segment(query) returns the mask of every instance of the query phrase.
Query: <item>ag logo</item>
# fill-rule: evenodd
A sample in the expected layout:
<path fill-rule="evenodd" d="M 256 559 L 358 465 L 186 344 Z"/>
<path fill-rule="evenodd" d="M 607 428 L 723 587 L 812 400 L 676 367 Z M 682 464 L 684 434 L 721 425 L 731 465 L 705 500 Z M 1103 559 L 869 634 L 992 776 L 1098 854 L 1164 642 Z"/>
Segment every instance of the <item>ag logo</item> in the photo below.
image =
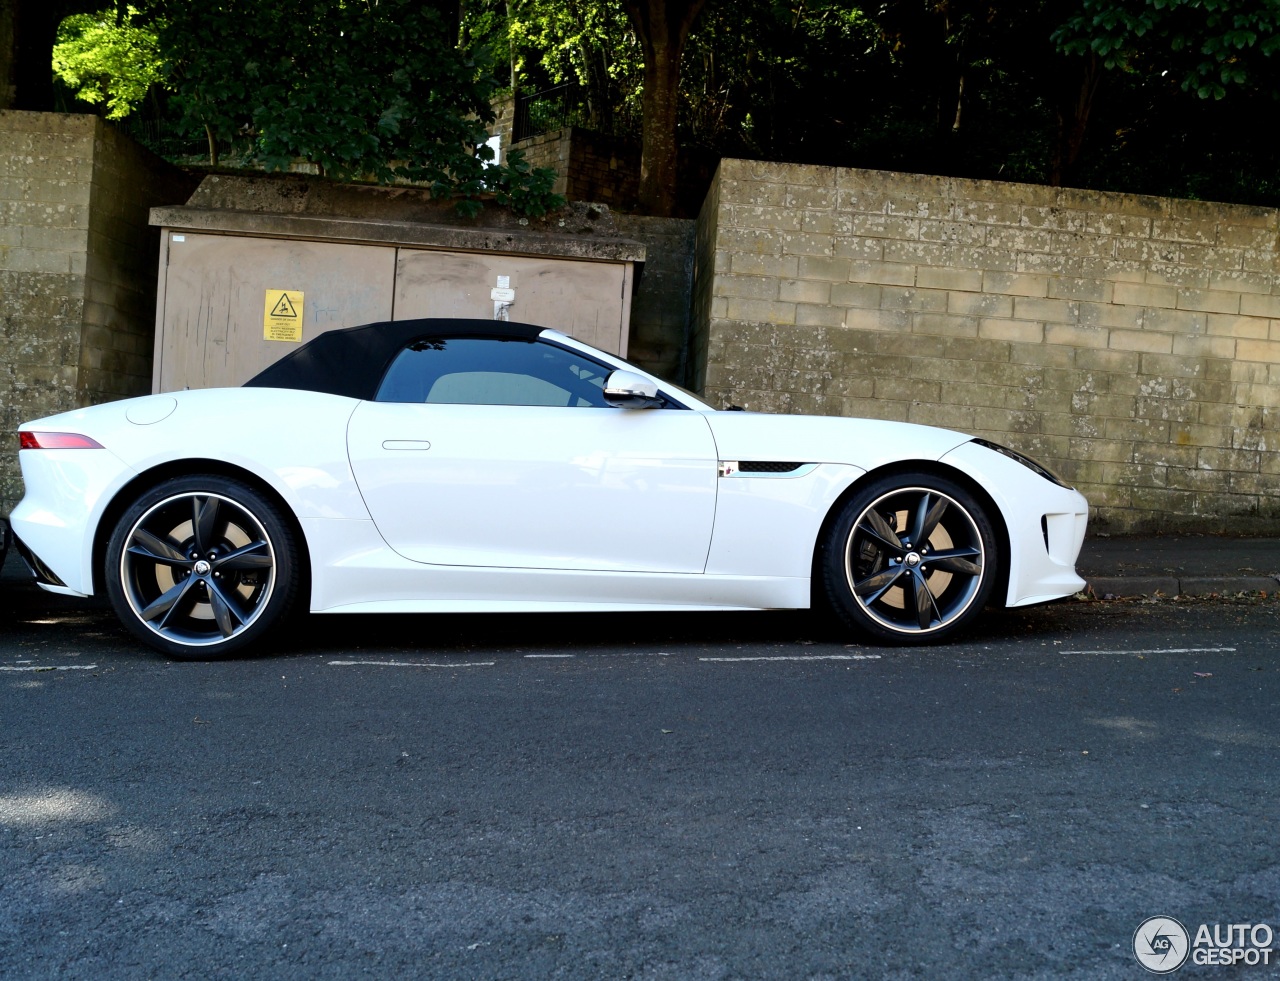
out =
<path fill-rule="evenodd" d="M 1163 916 L 1155 916 L 1143 921 L 1136 930 L 1133 939 L 1134 955 L 1141 966 L 1154 974 L 1167 974 L 1177 970 L 1186 962 L 1189 953 L 1190 939 L 1185 928 L 1178 920 Z"/>

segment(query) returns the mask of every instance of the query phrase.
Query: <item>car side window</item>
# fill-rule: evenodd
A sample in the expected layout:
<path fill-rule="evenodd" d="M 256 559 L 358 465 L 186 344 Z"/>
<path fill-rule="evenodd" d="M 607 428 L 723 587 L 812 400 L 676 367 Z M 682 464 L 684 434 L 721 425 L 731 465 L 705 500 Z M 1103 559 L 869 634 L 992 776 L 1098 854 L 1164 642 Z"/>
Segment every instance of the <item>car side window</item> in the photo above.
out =
<path fill-rule="evenodd" d="M 452 338 L 423 338 L 409 344 L 396 356 L 379 387 L 375 401 L 458 404 L 522 405 L 607 408 L 602 389 L 610 369 L 583 355 L 542 341 L 513 338 L 456 337 Z"/>

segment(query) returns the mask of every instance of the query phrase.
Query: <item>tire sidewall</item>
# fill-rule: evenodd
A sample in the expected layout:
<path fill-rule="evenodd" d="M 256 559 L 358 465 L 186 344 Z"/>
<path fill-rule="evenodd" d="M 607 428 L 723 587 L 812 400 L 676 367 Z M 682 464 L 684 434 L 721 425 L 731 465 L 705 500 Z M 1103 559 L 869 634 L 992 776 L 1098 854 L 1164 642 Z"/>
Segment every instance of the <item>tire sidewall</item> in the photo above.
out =
<path fill-rule="evenodd" d="M 823 542 L 820 562 L 824 593 L 829 607 L 845 625 L 882 643 L 904 646 L 939 642 L 968 627 L 990 601 L 998 579 L 999 554 L 997 533 L 987 509 L 961 484 L 940 475 L 917 472 L 902 472 L 882 476 L 863 486 L 842 505 Z M 911 487 L 924 488 L 948 496 L 967 511 L 981 537 L 984 554 L 982 576 L 975 594 L 963 612 L 951 622 L 927 632 L 896 631 L 886 626 L 867 613 L 853 595 L 845 567 L 846 548 L 856 522 L 870 505 L 887 494 Z"/>
<path fill-rule="evenodd" d="M 289 614 L 297 593 L 297 559 L 293 533 L 283 519 L 277 506 L 260 492 L 240 481 L 215 475 L 194 475 L 168 480 L 144 492 L 121 516 L 111 533 L 106 550 L 103 572 L 107 595 L 117 616 L 128 631 L 148 645 L 171 657 L 184 660 L 215 660 L 233 655 L 257 643 L 276 629 Z M 265 605 L 250 625 L 222 643 L 207 646 L 187 645 L 161 636 L 147 626 L 133 610 L 121 579 L 121 562 L 128 537 L 136 524 L 149 510 L 165 500 L 186 494 L 214 495 L 229 499 L 250 513 L 261 525 L 272 548 L 275 564 L 272 592 Z"/>

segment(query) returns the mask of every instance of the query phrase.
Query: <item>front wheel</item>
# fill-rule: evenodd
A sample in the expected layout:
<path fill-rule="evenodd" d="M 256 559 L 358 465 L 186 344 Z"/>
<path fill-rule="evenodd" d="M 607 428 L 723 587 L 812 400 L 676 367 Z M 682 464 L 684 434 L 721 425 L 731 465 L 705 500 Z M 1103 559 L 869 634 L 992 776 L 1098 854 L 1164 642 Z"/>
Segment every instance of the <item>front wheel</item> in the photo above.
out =
<path fill-rule="evenodd" d="M 297 558 L 293 535 L 275 505 L 246 483 L 208 474 L 170 480 L 143 494 L 118 522 L 106 549 L 105 577 L 108 595 L 120 620 L 135 636 L 162 652 L 181 659 L 210 659 L 226 656 L 261 639 L 286 617 L 297 590 Z"/>
<path fill-rule="evenodd" d="M 886 476 L 861 489 L 842 507 L 823 544 L 820 563 L 826 597 L 844 623 L 881 641 L 898 644 L 925 643 L 945 638 L 971 621 L 987 603 L 997 580 L 998 552 L 996 534 L 988 514 L 971 493 L 953 481 L 930 474 L 910 473 Z"/>

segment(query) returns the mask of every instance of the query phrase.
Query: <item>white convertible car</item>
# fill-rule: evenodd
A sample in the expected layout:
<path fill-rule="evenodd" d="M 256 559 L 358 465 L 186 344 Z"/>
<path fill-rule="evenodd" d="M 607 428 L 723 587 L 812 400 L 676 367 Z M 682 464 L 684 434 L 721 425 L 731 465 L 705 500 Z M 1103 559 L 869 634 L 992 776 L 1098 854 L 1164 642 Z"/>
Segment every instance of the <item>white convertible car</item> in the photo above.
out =
<path fill-rule="evenodd" d="M 1073 569 L 1088 518 L 1086 500 L 1035 462 L 999 445 L 942 429 L 891 422 L 723 411 L 620 360 L 553 330 L 521 324 L 419 319 L 326 332 L 239 388 L 183 391 L 110 403 L 22 424 L 20 458 L 27 493 L 11 516 L 17 546 L 45 589 L 80 596 L 105 590 L 122 621 L 137 637 L 173 657 L 220 657 L 261 640 L 300 602 L 316 613 L 779 609 L 828 602 L 850 629 L 888 643 L 915 643 L 947 637 L 992 602 L 1017 607 L 1070 595 L 1085 585 Z"/>

